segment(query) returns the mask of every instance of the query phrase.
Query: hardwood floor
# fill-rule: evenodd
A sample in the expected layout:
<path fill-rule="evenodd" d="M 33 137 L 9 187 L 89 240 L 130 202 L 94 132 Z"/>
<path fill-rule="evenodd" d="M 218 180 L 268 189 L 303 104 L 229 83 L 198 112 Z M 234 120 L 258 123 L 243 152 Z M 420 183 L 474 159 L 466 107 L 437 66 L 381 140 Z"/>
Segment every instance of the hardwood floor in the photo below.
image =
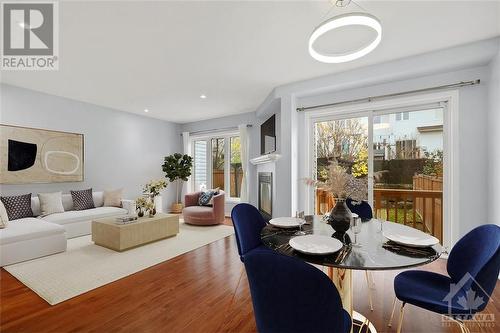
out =
<path fill-rule="evenodd" d="M 4 270 L 0 270 L 0 332 L 205 332 L 252 332 L 256 331 L 247 279 L 237 253 L 235 238 L 231 236 L 185 254 L 59 304 L 51 306 Z M 390 315 L 393 297 L 393 278 L 397 272 L 375 272 L 374 311 L 369 311 L 364 272 L 355 272 L 354 277 L 356 309 L 367 316 L 381 332 L 396 332 L 396 323 L 390 329 L 386 325 Z M 440 316 L 408 305 L 405 316 L 403 332 L 460 332 L 457 326 L 442 327 Z M 500 288 L 497 288 L 493 298 L 498 302 L 489 304 L 487 310 L 499 318 Z M 439 260 L 421 269 L 443 272 L 445 268 L 445 260 Z M 481 332 L 499 332 L 498 327 L 483 328 Z M 472 331 L 478 332 L 477 327 L 471 327 Z"/>

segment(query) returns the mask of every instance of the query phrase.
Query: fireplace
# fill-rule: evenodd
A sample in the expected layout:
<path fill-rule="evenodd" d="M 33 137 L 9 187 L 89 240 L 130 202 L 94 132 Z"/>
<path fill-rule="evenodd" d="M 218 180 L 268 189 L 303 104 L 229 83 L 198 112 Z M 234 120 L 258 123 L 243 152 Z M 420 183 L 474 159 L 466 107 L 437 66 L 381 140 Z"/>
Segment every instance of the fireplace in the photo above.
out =
<path fill-rule="evenodd" d="M 268 221 L 272 218 L 272 199 L 273 193 L 272 172 L 258 172 L 258 208 L 265 220 Z"/>

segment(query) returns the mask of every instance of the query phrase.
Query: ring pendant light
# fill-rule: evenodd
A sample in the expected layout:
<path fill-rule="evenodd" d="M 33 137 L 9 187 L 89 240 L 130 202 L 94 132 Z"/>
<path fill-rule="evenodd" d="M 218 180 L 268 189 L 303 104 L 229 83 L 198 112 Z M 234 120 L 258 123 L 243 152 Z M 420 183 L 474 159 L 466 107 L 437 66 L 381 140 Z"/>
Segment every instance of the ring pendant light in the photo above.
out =
<path fill-rule="evenodd" d="M 381 40 L 382 36 L 382 27 L 380 21 L 374 16 L 364 13 L 349 13 L 334 17 L 322 23 L 314 30 L 309 39 L 309 52 L 312 57 L 320 62 L 329 63 L 341 63 L 351 61 L 362 57 L 373 51 L 377 47 Z M 355 25 L 359 25 L 368 27 L 374 30 L 378 35 L 367 45 L 357 50 L 352 52 L 336 54 L 320 53 L 314 49 L 314 43 L 319 37 L 332 30 L 347 26 L 353 26 Z"/>

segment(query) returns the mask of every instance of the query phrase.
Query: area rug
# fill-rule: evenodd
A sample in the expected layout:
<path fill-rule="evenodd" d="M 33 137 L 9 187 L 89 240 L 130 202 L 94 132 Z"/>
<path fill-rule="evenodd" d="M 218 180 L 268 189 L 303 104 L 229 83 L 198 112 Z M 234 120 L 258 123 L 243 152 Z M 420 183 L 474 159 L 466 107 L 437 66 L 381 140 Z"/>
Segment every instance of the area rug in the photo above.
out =
<path fill-rule="evenodd" d="M 90 235 L 68 240 L 68 247 L 66 252 L 3 267 L 11 274 L 49 303 L 54 305 L 147 268 L 226 237 L 234 233 L 233 227 L 222 225 L 207 227 L 193 226 L 180 223 L 180 231 L 177 236 L 159 241 L 122 252 L 116 252 L 94 244 Z"/>

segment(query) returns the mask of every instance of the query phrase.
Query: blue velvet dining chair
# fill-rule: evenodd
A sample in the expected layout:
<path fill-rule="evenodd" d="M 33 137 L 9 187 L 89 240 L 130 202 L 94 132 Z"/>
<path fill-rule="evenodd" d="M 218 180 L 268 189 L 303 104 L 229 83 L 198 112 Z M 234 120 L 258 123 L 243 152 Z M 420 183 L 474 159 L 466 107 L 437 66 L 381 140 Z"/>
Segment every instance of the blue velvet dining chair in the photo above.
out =
<path fill-rule="evenodd" d="M 262 229 L 267 225 L 258 209 L 251 205 L 246 203 L 241 203 L 232 208 L 231 216 L 235 230 L 236 239 L 238 248 L 238 252 L 242 261 L 244 261 L 244 257 L 250 252 L 255 250 L 272 251 L 262 244 L 260 234 Z"/>
<path fill-rule="evenodd" d="M 363 220 L 369 220 L 373 218 L 373 212 L 372 208 L 368 202 L 366 201 L 356 201 L 350 198 L 346 198 L 346 204 L 351 212 L 356 214 Z"/>
<path fill-rule="evenodd" d="M 351 319 L 348 313 L 343 309 L 341 299 L 335 286 L 329 278 L 324 273 L 313 266 L 295 258 L 286 256 L 273 252 L 254 251 L 245 256 L 244 263 L 249 283 L 257 328 L 260 333 L 286 333 L 290 332 L 319 333 L 326 332 L 345 333 L 351 331 Z"/>
<path fill-rule="evenodd" d="M 468 328 L 463 323 L 463 319 L 471 319 L 474 314 L 484 310 L 496 285 L 500 269 L 500 226 L 488 224 L 475 228 L 459 240 L 450 252 L 447 263 L 448 276 L 426 271 L 409 270 L 398 274 L 394 281 L 394 288 L 396 296 L 402 303 L 397 333 L 401 332 L 405 304 L 410 304 L 437 313 L 448 316 L 459 324 L 462 331 L 468 332 Z M 391 325 L 395 304 L 393 304 L 393 311 L 389 325 Z"/>
<path fill-rule="evenodd" d="M 373 217 L 373 211 L 371 205 L 366 201 L 357 201 L 350 198 L 346 198 L 346 204 L 351 212 L 356 214 L 364 221 L 371 220 Z M 367 284 L 370 310 L 372 311 L 374 310 L 372 296 L 372 289 L 374 289 L 374 285 L 373 278 L 371 272 L 365 271 L 365 276 Z"/>

